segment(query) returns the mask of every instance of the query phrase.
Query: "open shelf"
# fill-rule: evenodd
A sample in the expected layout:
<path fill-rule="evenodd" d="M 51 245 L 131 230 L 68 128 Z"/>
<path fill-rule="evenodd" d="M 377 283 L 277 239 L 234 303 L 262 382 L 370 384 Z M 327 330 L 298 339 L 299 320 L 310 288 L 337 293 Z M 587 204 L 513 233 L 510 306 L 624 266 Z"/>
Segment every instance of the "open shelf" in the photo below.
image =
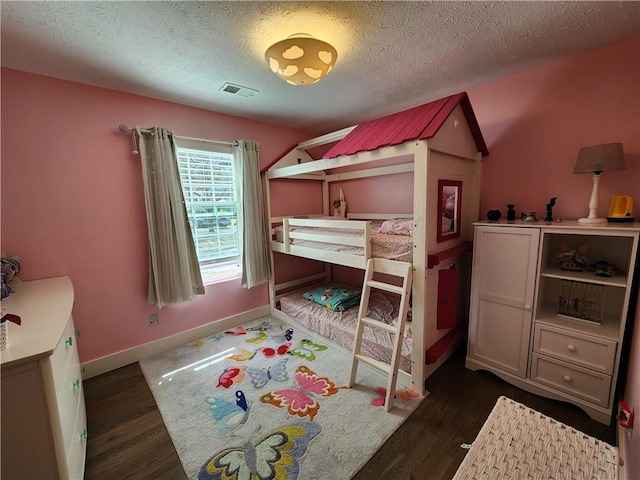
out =
<path fill-rule="evenodd" d="M 571 318 L 560 316 L 556 313 L 556 305 L 552 303 L 543 303 L 538 309 L 536 316 L 536 322 L 563 328 L 585 334 L 606 338 L 617 342 L 619 338 L 620 321 L 617 315 L 605 313 L 601 324 L 584 320 Z"/>
<path fill-rule="evenodd" d="M 619 276 L 607 277 L 597 276 L 592 272 L 580 271 L 582 272 L 564 270 L 559 267 L 553 266 L 546 266 L 540 275 L 543 277 L 554 278 L 564 280 L 578 281 L 581 282 L 615 287 L 626 288 L 627 286 L 627 282 L 626 277 Z"/>

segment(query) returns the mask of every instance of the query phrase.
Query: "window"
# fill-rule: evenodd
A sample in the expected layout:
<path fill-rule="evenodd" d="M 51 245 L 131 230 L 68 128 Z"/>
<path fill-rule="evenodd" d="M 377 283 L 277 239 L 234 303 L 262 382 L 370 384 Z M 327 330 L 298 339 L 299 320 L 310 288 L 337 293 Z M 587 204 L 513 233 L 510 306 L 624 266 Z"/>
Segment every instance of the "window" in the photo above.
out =
<path fill-rule="evenodd" d="M 231 153 L 204 149 L 200 146 L 196 148 L 184 148 L 176 145 L 179 170 L 188 218 L 191 228 L 204 284 L 238 275 L 240 271 L 240 242 L 237 217 L 238 205 L 233 157 Z"/>

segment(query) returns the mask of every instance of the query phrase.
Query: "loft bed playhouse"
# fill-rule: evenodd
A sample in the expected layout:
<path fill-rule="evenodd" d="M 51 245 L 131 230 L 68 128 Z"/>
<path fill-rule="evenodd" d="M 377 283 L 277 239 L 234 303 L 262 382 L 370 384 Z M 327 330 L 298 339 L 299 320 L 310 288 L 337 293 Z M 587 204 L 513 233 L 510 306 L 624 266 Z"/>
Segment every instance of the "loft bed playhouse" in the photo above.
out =
<path fill-rule="evenodd" d="M 424 394 L 425 379 L 448 358 L 465 334 L 470 284 L 472 223 L 477 220 L 482 155 L 488 152 L 467 94 L 463 92 L 414 108 L 332 133 L 298 144 L 263 170 L 271 250 L 272 274 L 270 281 L 271 314 L 311 335 L 319 334 L 335 347 L 351 350 L 355 336 L 359 301 L 343 311 L 333 311 L 326 307 L 323 294 L 334 284 L 360 289 L 368 259 L 374 256 L 412 263 L 413 273 L 410 318 L 405 329 L 398 382 Z M 361 349 L 366 354 L 387 363 L 391 357 L 393 337 L 387 332 L 366 328 Z M 368 316 L 390 323 L 398 317 L 398 298 L 371 292 Z M 341 293 L 347 307 L 351 290 L 335 288 L 331 292 L 339 309 Z M 368 206 L 372 203 L 378 211 L 373 214 Z"/>

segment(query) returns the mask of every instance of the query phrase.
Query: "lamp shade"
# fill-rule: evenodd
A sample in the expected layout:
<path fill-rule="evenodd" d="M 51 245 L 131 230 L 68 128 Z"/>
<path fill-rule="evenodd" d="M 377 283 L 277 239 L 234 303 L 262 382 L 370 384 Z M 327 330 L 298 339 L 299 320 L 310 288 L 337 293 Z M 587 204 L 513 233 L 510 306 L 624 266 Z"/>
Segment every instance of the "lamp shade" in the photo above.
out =
<path fill-rule="evenodd" d="M 621 170 L 625 168 L 622 143 L 610 143 L 585 147 L 581 148 L 579 152 L 577 161 L 573 173 L 588 173 L 617 170 Z"/>
<path fill-rule="evenodd" d="M 289 83 L 295 85 L 309 85 L 317 82 L 331 71 L 337 59 L 337 52 L 334 47 L 327 43 L 305 34 L 295 34 L 284 40 L 277 42 L 267 49 L 265 58 L 274 74 Z"/>

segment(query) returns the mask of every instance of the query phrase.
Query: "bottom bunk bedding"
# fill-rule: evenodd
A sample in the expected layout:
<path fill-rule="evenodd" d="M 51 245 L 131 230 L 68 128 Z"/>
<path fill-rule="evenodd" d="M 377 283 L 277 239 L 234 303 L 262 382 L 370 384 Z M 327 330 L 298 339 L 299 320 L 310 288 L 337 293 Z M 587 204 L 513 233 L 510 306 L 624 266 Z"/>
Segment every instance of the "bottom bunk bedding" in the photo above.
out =
<path fill-rule="evenodd" d="M 280 310 L 296 321 L 302 326 L 332 340 L 346 348 L 352 350 L 357 325 L 358 303 L 343 311 L 333 311 L 303 297 L 301 291 L 285 294 L 280 299 Z M 362 351 L 366 354 L 383 362 L 390 363 L 394 337 L 391 333 L 365 326 L 362 343 Z M 399 302 L 399 297 L 389 297 L 377 292 L 371 292 L 367 316 L 388 323 L 398 318 Z M 407 322 L 401 352 L 400 369 L 410 374 L 412 345 L 411 334 L 411 323 Z"/>

